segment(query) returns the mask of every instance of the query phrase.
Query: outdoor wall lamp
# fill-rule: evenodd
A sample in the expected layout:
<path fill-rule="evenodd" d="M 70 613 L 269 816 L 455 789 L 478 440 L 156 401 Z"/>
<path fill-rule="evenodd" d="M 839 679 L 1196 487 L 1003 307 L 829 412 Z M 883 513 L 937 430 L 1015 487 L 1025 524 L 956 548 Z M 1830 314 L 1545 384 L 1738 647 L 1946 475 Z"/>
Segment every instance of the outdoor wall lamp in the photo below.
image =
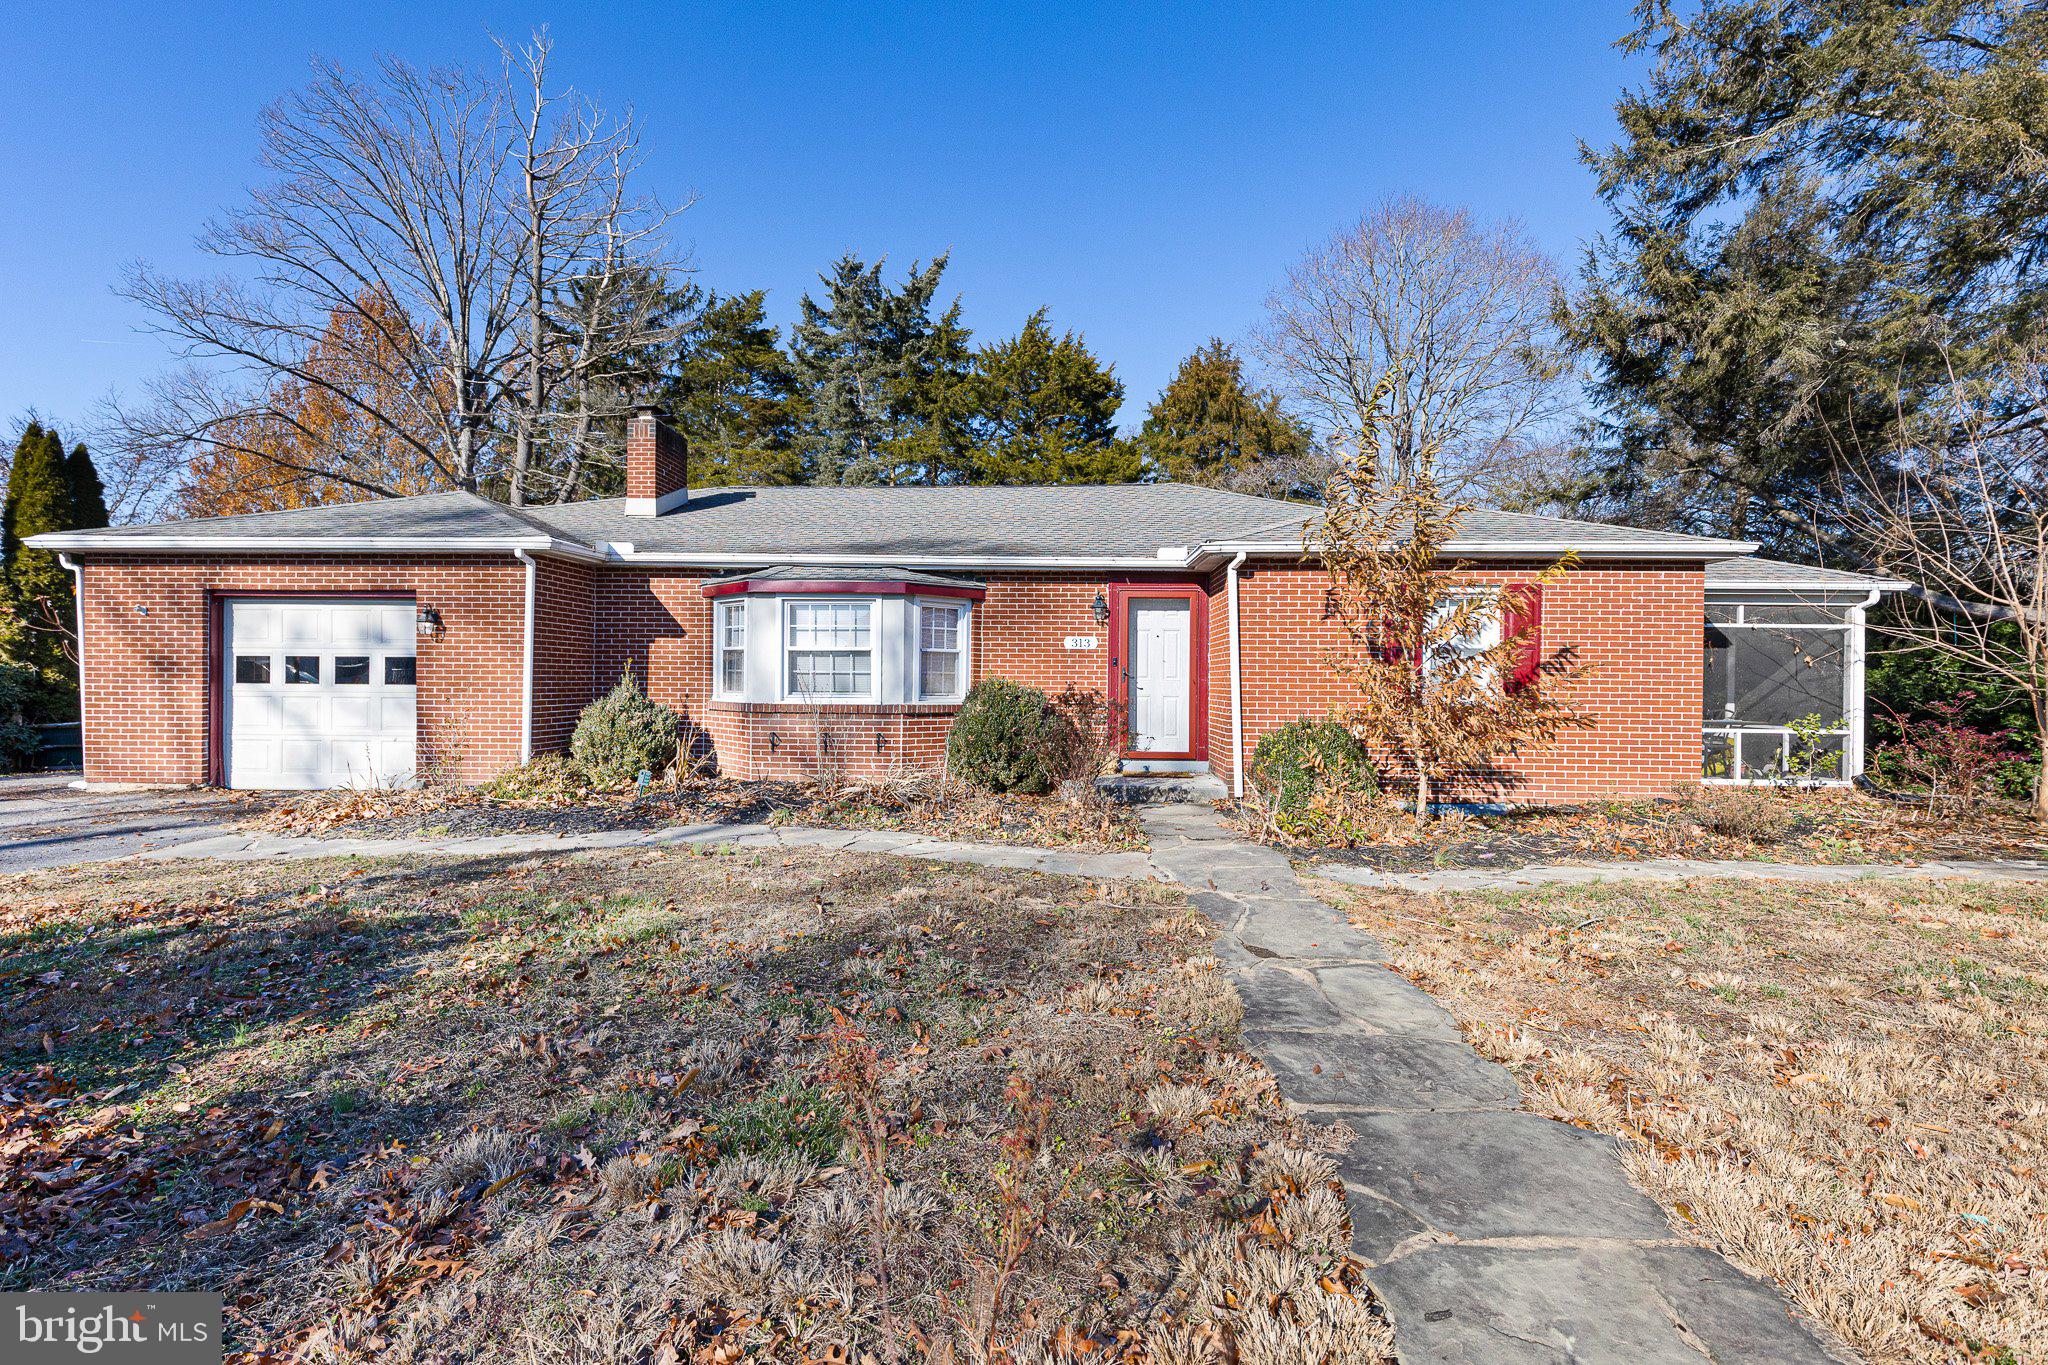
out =
<path fill-rule="evenodd" d="M 1098 590 L 1092 604 L 1092 613 L 1098 626 L 1104 626 L 1108 624 L 1110 616 L 1110 610 L 1109 605 L 1102 591 Z"/>
<path fill-rule="evenodd" d="M 422 638 L 438 638 L 442 633 L 442 621 L 437 609 L 423 605 L 416 608 L 416 634 Z"/>

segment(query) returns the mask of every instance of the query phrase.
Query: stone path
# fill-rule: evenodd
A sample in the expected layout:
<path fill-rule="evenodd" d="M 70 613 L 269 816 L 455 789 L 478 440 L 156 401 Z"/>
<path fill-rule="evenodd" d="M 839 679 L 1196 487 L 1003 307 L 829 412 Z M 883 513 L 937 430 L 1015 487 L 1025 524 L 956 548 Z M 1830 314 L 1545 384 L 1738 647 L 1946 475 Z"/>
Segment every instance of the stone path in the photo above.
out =
<path fill-rule="evenodd" d="M 2048 880 L 2048 862 L 2017 860 L 1960 860 L 1907 864 L 1789 864 L 1754 861 L 1664 858 L 1584 864 L 1539 865 L 1512 869 L 1461 868 L 1426 872 L 1388 872 L 1339 863 L 1319 863 L 1307 869 L 1311 874 L 1357 886 L 1423 892 L 1529 888 L 1546 885 L 1574 885 L 1617 880 L 1681 881 L 1699 878 L 1774 880 L 1835 884 L 1881 877 L 1915 877 L 1993 880 Z"/>
<path fill-rule="evenodd" d="M 1379 944 L 1302 889 L 1284 855 L 1239 839 L 1211 810 L 1169 805 L 1143 811 L 1158 865 L 1188 887 L 1192 899 L 1221 931 L 1218 952 L 1245 1002 L 1245 1036 L 1293 1101 L 1325 1123 L 1346 1122 L 1359 1137 L 1339 1159 L 1352 1213 L 1356 1249 L 1394 1320 L 1403 1362 L 1685 1362 L 1824 1361 L 1836 1358 L 1792 1314 L 1776 1290 L 1673 1234 L 1658 1206 L 1627 1183 L 1612 1140 L 1519 1110 L 1519 1090 L 1510 1072 L 1473 1052 L 1450 1017 L 1428 995 L 1386 967 Z"/>
<path fill-rule="evenodd" d="M 1099 878 L 1162 878 L 1147 854 L 1140 852 L 1094 853 L 999 844 L 936 840 L 909 833 L 774 826 L 756 823 L 709 823 L 653 829 L 629 829 L 573 835 L 513 835 L 459 838 L 400 837 L 374 838 L 291 836 L 242 832 L 222 834 L 127 855 L 150 860 L 202 859 L 256 861 L 346 856 L 369 857 L 419 856 L 472 857 L 563 853 L 583 850 L 723 846 L 751 848 L 804 847 L 882 853 L 914 858 Z"/>

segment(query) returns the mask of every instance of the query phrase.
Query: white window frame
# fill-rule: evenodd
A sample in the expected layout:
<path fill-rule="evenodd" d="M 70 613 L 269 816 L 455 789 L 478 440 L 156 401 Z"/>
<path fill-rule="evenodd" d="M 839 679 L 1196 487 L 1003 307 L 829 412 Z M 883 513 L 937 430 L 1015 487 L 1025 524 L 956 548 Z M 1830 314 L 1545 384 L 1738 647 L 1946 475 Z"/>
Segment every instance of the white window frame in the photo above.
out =
<path fill-rule="evenodd" d="M 1498 645 L 1505 637 L 1505 599 L 1502 591 L 1491 587 L 1469 587 L 1447 593 L 1437 611 L 1446 611 L 1451 601 L 1476 598 L 1487 601 L 1491 606 L 1489 638 L 1485 639 L 1476 650 L 1461 651 L 1467 658 Z M 1425 685 L 1432 669 L 1442 666 L 1441 661 L 1433 657 L 1425 657 L 1421 663 Z M 1486 681 L 1497 684 L 1498 679 L 1490 677 Z"/>
<path fill-rule="evenodd" d="M 780 598 L 778 642 L 778 693 L 784 701 L 818 704 L 872 703 L 878 700 L 883 685 L 881 640 L 882 616 L 879 599 L 873 597 L 840 595 L 822 596 L 793 595 Z M 801 652 L 859 652 L 854 650 L 838 651 L 800 651 L 791 644 L 791 636 L 796 614 L 793 608 L 802 605 L 856 606 L 867 612 L 869 686 L 865 693 L 812 694 L 798 691 L 792 685 L 794 656 Z"/>
<path fill-rule="evenodd" d="M 909 689 L 916 702 L 949 703 L 962 701 L 970 688 L 971 632 L 972 611 L 969 601 L 959 598 L 912 598 L 905 627 L 910 646 L 910 664 Z M 925 652 L 922 629 L 923 612 L 928 609 L 948 611 L 954 615 L 956 643 L 953 651 L 933 651 L 956 654 L 955 687 L 951 692 L 928 694 L 924 692 L 922 662 Z"/>
<path fill-rule="evenodd" d="M 746 696 L 750 664 L 748 647 L 750 628 L 747 596 L 740 594 L 717 599 L 714 608 L 712 662 L 713 695 L 721 699 L 739 699 Z M 736 648 L 739 658 L 739 687 L 727 687 L 725 668 L 727 655 L 736 649 L 727 642 L 728 613 L 738 624 L 739 642 Z"/>

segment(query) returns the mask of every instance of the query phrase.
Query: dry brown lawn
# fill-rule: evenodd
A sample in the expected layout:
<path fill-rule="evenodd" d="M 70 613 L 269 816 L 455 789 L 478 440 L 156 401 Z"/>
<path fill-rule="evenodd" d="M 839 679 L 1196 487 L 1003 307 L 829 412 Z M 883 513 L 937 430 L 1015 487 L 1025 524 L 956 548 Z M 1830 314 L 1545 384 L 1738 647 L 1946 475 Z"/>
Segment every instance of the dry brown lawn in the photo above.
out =
<path fill-rule="evenodd" d="M 392 1362 L 1042 1360 L 1062 1351 L 1136 1362 L 1373 1362 L 1389 1356 L 1388 1330 L 1363 1289 L 1333 1168 L 1258 1065 L 1234 1047 L 1239 1005 L 1205 950 L 1207 929 L 1178 891 L 839 854 L 723 850 L 535 859 L 104 866 L 0 881 L 0 1288 L 217 1288 L 228 1296 L 230 1359 Z"/>
<path fill-rule="evenodd" d="M 2048 1361 L 2048 887 L 1884 879 L 1834 887 L 1724 880 L 1422 897 L 1322 885 L 1322 890 L 1386 942 L 1395 965 L 1446 1003 L 1482 1050 L 1515 1067 L 1531 1109 L 1625 1138 L 1631 1176 L 1685 1228 L 1745 1267 L 1776 1279 L 1801 1306 L 1875 1361 Z"/>

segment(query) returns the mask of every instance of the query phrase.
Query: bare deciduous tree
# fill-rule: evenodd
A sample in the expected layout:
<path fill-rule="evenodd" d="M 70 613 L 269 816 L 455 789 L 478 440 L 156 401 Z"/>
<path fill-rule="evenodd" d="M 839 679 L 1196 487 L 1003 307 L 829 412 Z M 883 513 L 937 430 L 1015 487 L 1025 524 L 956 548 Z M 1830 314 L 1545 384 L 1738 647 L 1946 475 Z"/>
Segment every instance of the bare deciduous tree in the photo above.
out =
<path fill-rule="evenodd" d="M 1552 319 L 1562 277 L 1517 222 L 1483 223 L 1463 209 L 1447 209 L 1405 196 L 1382 202 L 1299 260 L 1270 296 L 1254 341 L 1267 364 L 1324 431 L 1371 477 L 1400 482 L 1430 473 L 1448 493 L 1515 502 L 1543 481 L 1541 467 L 1557 460 L 1576 390 Z M 1373 408 L 1381 392 L 1388 395 L 1384 414 Z"/>
<path fill-rule="evenodd" d="M 1428 818 L 1432 801 L 1459 781 L 1500 788 L 1515 780 L 1495 762 L 1501 757 L 1593 723 L 1574 703 L 1574 693 L 1587 668 L 1570 647 L 1544 653 L 1536 631 L 1538 593 L 1564 579 L 1574 566 L 1569 555 L 1544 566 L 1512 586 L 1492 584 L 1448 551 L 1471 506 L 1440 489 L 1425 447 L 1413 475 L 1382 481 L 1367 468 L 1341 470 L 1325 490 L 1323 517 L 1309 529 L 1310 542 L 1328 574 L 1327 609 L 1345 635 L 1342 644 L 1326 653 L 1325 662 L 1352 690 L 1332 713 L 1379 760 L 1414 782 L 1417 822 Z M 1390 406 L 1399 378 L 1389 374 L 1366 411 L 1368 424 L 1400 421 Z"/>
<path fill-rule="evenodd" d="M 262 163 L 273 176 L 244 206 L 210 225 L 198 245 L 232 269 L 212 280 L 179 280 L 138 265 L 123 285 L 187 364 L 152 388 L 143 404 L 115 409 L 112 421 L 131 457 L 215 448 L 239 430 L 274 428 L 291 420 L 277 394 L 322 392 L 412 453 L 423 482 L 529 501 L 536 491 L 563 499 L 577 491 L 560 470 L 582 468 L 564 438 L 590 423 L 556 422 L 558 399 L 588 405 L 598 391 L 578 377 L 650 344 L 651 313 L 618 304 L 623 281 L 657 277 L 669 264 L 663 235 L 674 211 L 634 191 L 638 130 L 580 95 L 551 93 L 546 82 L 551 45 L 544 32 L 518 51 L 505 47 L 503 73 L 420 69 L 386 58 L 369 78 L 326 65 L 310 87 L 276 103 L 261 116 Z M 284 457 L 300 472 L 371 497 L 398 493 L 381 471 L 362 469 L 307 435 Z M 312 363 L 338 331 L 368 339 L 353 364 Z M 549 431 L 561 468 L 544 474 L 537 456 Z M 574 326 L 578 311 L 596 300 L 603 326 Z"/>
<path fill-rule="evenodd" d="M 1942 423 L 1917 422 L 1918 435 L 1902 436 L 1883 452 L 1841 451 L 1836 498 L 1847 537 L 1863 548 L 1874 568 L 1910 583 L 1908 609 L 1873 622 L 1871 628 L 1906 646 L 1936 651 L 1957 661 L 1965 675 L 2024 698 L 2038 733 L 2048 733 L 2048 428 L 2038 418 L 2048 411 L 2048 353 L 2037 351 L 2014 358 L 1975 386 L 1951 382 Z M 2036 814 L 2048 819 L 2048 764 L 2035 786 Z"/>

